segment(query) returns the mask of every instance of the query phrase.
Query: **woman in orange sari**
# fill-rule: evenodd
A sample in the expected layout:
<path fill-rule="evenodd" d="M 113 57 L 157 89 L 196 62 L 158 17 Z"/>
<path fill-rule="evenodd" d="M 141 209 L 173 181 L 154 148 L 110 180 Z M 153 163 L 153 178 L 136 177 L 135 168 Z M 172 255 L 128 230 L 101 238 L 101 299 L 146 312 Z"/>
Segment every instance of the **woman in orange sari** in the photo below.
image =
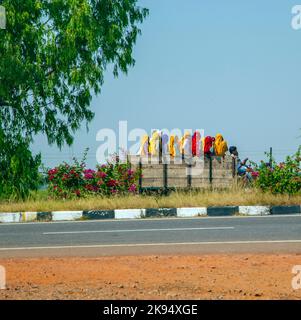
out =
<path fill-rule="evenodd" d="M 228 149 L 227 142 L 226 142 L 221 134 L 217 134 L 215 139 L 214 146 L 215 155 L 217 156 L 224 157 L 226 152 L 228 151 Z"/>
<path fill-rule="evenodd" d="M 171 135 L 170 138 L 169 146 L 170 156 L 174 158 L 175 157 L 180 157 L 181 153 L 180 150 L 180 146 L 179 139 L 177 135 Z"/>

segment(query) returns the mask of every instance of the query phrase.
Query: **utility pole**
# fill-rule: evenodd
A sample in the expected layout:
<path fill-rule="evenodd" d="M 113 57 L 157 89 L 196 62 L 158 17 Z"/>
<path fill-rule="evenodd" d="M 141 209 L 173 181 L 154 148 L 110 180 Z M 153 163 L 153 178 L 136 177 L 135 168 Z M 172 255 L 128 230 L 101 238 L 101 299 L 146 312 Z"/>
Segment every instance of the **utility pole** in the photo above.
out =
<path fill-rule="evenodd" d="M 270 160 L 269 161 L 270 167 L 272 167 L 273 157 L 273 151 L 272 147 L 270 147 L 270 151 L 269 156 Z"/>

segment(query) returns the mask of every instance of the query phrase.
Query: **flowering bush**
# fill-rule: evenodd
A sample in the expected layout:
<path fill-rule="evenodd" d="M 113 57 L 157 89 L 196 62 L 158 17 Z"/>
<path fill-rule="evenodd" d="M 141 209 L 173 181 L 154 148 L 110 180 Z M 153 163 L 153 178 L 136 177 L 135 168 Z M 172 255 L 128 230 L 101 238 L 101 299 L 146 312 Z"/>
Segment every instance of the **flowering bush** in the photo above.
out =
<path fill-rule="evenodd" d="M 52 169 L 48 170 L 47 174 L 48 178 L 48 183 L 49 192 L 55 197 L 62 198 L 83 197 L 92 194 L 108 195 L 132 193 L 137 193 L 137 182 L 139 178 L 139 172 L 131 169 L 129 163 L 123 163 L 119 162 L 117 157 L 114 161 L 109 161 L 103 165 L 98 165 L 95 170 L 89 169 L 86 168 L 85 159 L 79 163 L 74 157 L 74 163 L 70 165 L 65 162 L 62 164 Z"/>
<path fill-rule="evenodd" d="M 298 151 L 294 156 L 288 156 L 284 162 L 277 164 L 273 159 L 271 166 L 263 163 L 257 168 L 258 176 L 254 184 L 264 191 L 270 191 L 275 194 L 295 194 L 301 192 L 301 171 L 300 167 L 301 155 L 301 147 Z"/>

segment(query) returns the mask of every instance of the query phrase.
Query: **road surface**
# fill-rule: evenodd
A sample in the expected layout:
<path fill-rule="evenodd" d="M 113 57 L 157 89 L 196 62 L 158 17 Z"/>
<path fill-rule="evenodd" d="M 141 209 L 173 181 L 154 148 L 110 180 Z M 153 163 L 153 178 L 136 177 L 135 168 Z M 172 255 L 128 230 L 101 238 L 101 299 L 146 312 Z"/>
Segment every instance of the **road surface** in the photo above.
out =
<path fill-rule="evenodd" d="M 289 215 L 285 216 L 243 217 L 216 217 L 149 219 L 125 220 L 113 220 L 39 223 L 9 224 L 0 224 L 0 258 L 20 257 L 67 256 L 95 256 L 118 255 L 155 254 L 180 254 L 262 252 L 267 253 L 301 253 L 301 215 Z"/>

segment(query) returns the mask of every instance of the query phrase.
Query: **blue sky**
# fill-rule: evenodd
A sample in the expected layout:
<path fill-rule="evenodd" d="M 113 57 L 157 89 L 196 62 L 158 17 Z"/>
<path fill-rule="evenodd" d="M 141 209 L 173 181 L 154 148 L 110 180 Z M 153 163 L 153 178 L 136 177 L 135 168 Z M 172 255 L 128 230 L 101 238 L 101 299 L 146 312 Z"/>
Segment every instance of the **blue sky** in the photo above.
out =
<path fill-rule="evenodd" d="M 96 139 L 96 132 L 103 128 L 111 128 L 117 130 L 119 120 L 127 120 L 129 128 L 143 128 L 148 131 L 153 128 L 192 128 L 204 128 L 207 135 L 214 135 L 219 132 L 223 134 L 229 145 L 236 145 L 242 156 L 257 161 L 264 158 L 264 152 L 273 147 L 276 157 L 279 161 L 287 154 L 294 152 L 301 143 L 300 119 L 301 113 L 301 30 L 297 31 L 291 28 L 291 8 L 299 2 L 287 0 L 266 0 L 262 1 L 220 0 L 140 0 L 139 4 L 150 9 L 150 15 L 141 27 L 143 33 L 138 39 L 134 52 L 136 64 L 127 74 L 115 79 L 109 69 L 106 74 L 104 86 L 101 95 L 93 99 L 92 108 L 96 113 L 88 133 L 84 126 L 75 136 L 74 146 L 60 150 L 54 147 L 48 147 L 45 137 L 37 137 L 33 147 L 35 152 L 42 152 L 44 164 L 52 166 L 64 160 L 69 161 L 73 155 L 80 157 L 86 147 L 90 147 L 87 163 L 93 167 L 96 163 L 96 151 L 100 144 Z"/>

